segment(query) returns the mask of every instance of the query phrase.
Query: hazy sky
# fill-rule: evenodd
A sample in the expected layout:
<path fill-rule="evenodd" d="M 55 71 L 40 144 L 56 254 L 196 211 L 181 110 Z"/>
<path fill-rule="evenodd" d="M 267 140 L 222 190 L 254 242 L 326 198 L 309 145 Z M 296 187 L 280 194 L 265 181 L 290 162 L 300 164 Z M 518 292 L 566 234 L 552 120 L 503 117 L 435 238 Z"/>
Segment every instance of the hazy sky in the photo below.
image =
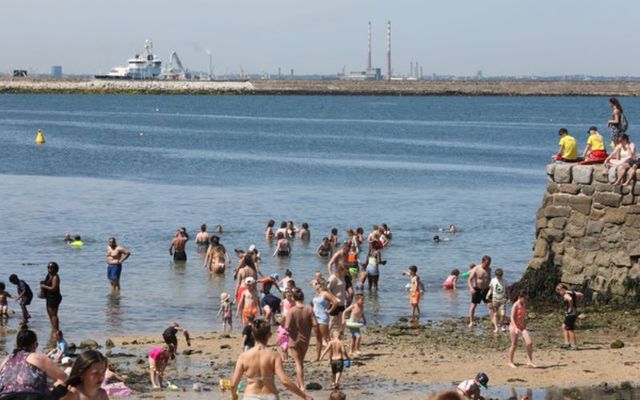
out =
<path fill-rule="evenodd" d="M 157 55 L 165 62 L 175 49 L 187 68 L 204 71 L 208 69 L 207 49 L 211 49 L 215 73 L 247 71 L 276 73 L 279 66 L 286 73 L 292 68 L 298 73 L 334 73 L 341 70 L 354 71 L 366 68 L 367 52 L 367 22 L 373 23 L 373 65 L 385 69 L 386 21 L 392 22 L 393 74 L 408 74 L 410 61 L 419 61 L 425 74 L 473 75 L 480 69 L 487 75 L 554 75 L 559 74 L 640 75 L 640 52 L 636 51 L 639 32 L 640 2 L 611 0 L 391 0 L 233 0 L 229 1 L 197 0 L 0 0 L 0 72 L 21 68 L 36 72 L 49 72 L 51 65 L 62 65 L 65 73 L 87 73 L 108 72 L 112 66 L 126 65 L 126 60 L 142 50 L 145 39 L 152 38 Z"/>

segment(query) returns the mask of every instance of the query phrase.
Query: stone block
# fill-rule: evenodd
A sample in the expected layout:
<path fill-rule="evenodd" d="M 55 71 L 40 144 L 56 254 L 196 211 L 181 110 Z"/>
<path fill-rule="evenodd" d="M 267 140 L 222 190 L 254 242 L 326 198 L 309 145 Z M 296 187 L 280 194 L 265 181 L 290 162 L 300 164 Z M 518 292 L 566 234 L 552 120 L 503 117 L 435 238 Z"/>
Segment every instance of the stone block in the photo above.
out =
<path fill-rule="evenodd" d="M 551 218 L 548 222 L 548 226 L 552 228 L 561 230 L 565 227 L 567 220 L 567 218 L 563 217 L 553 217 L 555 218 Z"/>
<path fill-rule="evenodd" d="M 603 217 L 605 213 L 603 209 L 596 209 L 594 203 L 594 208 L 591 210 L 590 217 L 593 220 L 599 220 Z M 604 206 L 599 205 L 602 207 Z"/>
<path fill-rule="evenodd" d="M 603 220 L 605 223 L 620 224 L 624 224 L 627 214 L 625 210 L 620 208 L 609 208 L 605 210 L 605 214 Z"/>
<path fill-rule="evenodd" d="M 554 175 L 554 172 L 557 164 L 553 163 L 549 164 L 547 164 L 545 169 L 547 174 L 547 175 L 552 176 Z"/>
<path fill-rule="evenodd" d="M 617 191 L 617 193 L 624 194 L 622 195 L 630 194 L 632 190 L 630 186 L 623 186 L 621 185 L 616 187 Z"/>
<path fill-rule="evenodd" d="M 626 194 L 628 195 L 623 195 L 621 202 L 622 205 L 630 205 L 634 204 L 634 196 L 631 194 Z"/>
<path fill-rule="evenodd" d="M 611 262 L 615 265 L 619 267 L 631 267 L 631 260 L 629 256 L 621 251 L 619 251 L 614 253 L 611 257 Z"/>
<path fill-rule="evenodd" d="M 594 185 L 596 193 L 597 192 L 609 192 L 620 193 L 620 186 L 616 186 L 612 184 L 606 183 L 597 183 Z"/>
<path fill-rule="evenodd" d="M 577 184 L 560 184 L 559 187 L 561 193 L 576 194 L 580 193 L 581 186 Z"/>
<path fill-rule="evenodd" d="M 608 182 L 612 184 L 615 183 L 615 182 L 617 178 L 617 168 L 615 167 L 613 167 L 608 170 Z"/>
<path fill-rule="evenodd" d="M 576 247 L 580 250 L 585 251 L 597 251 L 601 248 L 599 239 L 588 237 L 578 242 Z"/>
<path fill-rule="evenodd" d="M 625 207 L 623 208 L 626 210 L 627 214 L 640 214 L 640 206 L 636 205 L 631 205 L 633 206 Z"/>
<path fill-rule="evenodd" d="M 559 183 L 570 183 L 572 174 L 571 175 L 572 165 L 566 164 L 557 164 L 554 171 L 554 182 Z"/>
<path fill-rule="evenodd" d="M 552 204 L 553 200 L 553 195 L 549 194 L 548 192 L 544 192 L 543 194 L 542 205 L 541 207 L 546 207 Z"/>
<path fill-rule="evenodd" d="M 549 206 L 545 208 L 544 207 L 543 215 L 548 218 L 559 217 L 569 217 L 571 213 L 571 208 L 566 206 Z"/>
<path fill-rule="evenodd" d="M 538 235 L 540 230 L 545 228 L 547 225 L 547 219 L 545 218 L 538 218 L 536 221 L 536 235 Z"/>
<path fill-rule="evenodd" d="M 632 188 L 632 193 L 637 196 L 639 196 L 640 194 L 640 182 L 639 184 L 637 180 L 636 182 L 633 183 Z"/>
<path fill-rule="evenodd" d="M 551 251 L 556 255 L 564 255 L 564 253 L 565 247 L 564 242 L 553 242 L 551 247 Z"/>
<path fill-rule="evenodd" d="M 640 228 L 640 215 L 634 214 L 629 214 L 628 216 L 627 214 L 625 226 L 636 228 Z"/>
<path fill-rule="evenodd" d="M 626 250 L 630 257 L 640 257 L 640 241 L 633 241 L 635 242 L 631 242 L 626 245 Z"/>
<path fill-rule="evenodd" d="M 543 239 L 538 239 L 535 244 L 534 251 L 534 257 L 538 257 L 543 258 L 547 256 L 548 252 L 549 245 L 547 241 Z"/>
<path fill-rule="evenodd" d="M 593 197 L 593 201 L 602 205 L 612 207 L 619 207 L 621 199 L 621 194 L 602 192 L 596 192 Z"/>
<path fill-rule="evenodd" d="M 595 187 L 591 185 L 587 185 L 589 186 L 582 186 L 581 191 L 581 193 L 588 196 L 592 196 L 593 195 L 595 191 Z"/>
<path fill-rule="evenodd" d="M 586 230 L 586 234 L 589 235 L 593 235 L 598 234 L 602 232 L 604 226 L 604 222 L 601 220 L 597 220 L 599 221 L 590 221 L 587 223 Z"/>
<path fill-rule="evenodd" d="M 579 275 L 575 274 L 567 273 L 566 271 L 562 271 L 561 280 L 561 282 L 570 285 L 581 286 L 585 280 L 582 274 Z"/>
<path fill-rule="evenodd" d="M 594 262 L 597 266 L 601 267 L 605 267 L 609 266 L 611 262 L 611 258 L 609 254 L 602 252 L 601 252 L 596 255 Z"/>
<path fill-rule="evenodd" d="M 572 212 L 570 217 L 569 218 L 568 222 L 575 225 L 579 226 L 583 226 L 586 225 L 587 221 L 588 221 L 587 216 L 581 213 L 577 212 Z"/>
<path fill-rule="evenodd" d="M 552 194 L 557 193 L 560 191 L 559 186 L 561 185 L 554 183 L 556 182 L 549 182 L 547 185 L 547 193 Z"/>
<path fill-rule="evenodd" d="M 574 275 L 579 274 L 583 271 L 583 263 L 579 260 L 572 258 L 568 257 L 564 257 L 563 262 L 563 273 L 567 273 L 572 274 Z"/>
<path fill-rule="evenodd" d="M 589 215 L 591 211 L 592 202 L 592 198 L 587 196 L 579 195 L 577 196 L 573 196 L 569 204 L 568 204 L 572 209 L 585 215 Z"/>
<path fill-rule="evenodd" d="M 536 270 L 540 268 L 546 261 L 546 259 L 540 258 L 532 258 L 534 259 L 530 260 L 527 266 L 528 268 Z"/>
<path fill-rule="evenodd" d="M 549 241 L 559 241 L 563 239 L 564 237 L 564 231 L 556 229 L 550 228 L 548 228 L 541 231 L 540 237 Z"/>
<path fill-rule="evenodd" d="M 565 230 L 566 234 L 573 238 L 580 238 L 585 236 L 585 227 L 583 226 L 578 226 L 573 224 L 569 224 Z"/>
<path fill-rule="evenodd" d="M 593 171 L 593 166 L 578 166 L 578 165 L 573 168 L 572 172 L 573 178 L 573 182 L 579 184 L 587 185 L 591 184 Z"/>
<path fill-rule="evenodd" d="M 636 263 L 629 269 L 628 273 L 628 277 L 631 279 L 636 279 L 640 277 L 640 264 Z"/>
<path fill-rule="evenodd" d="M 598 170 L 594 170 L 592 178 L 595 182 L 607 183 L 609 182 L 608 177 L 608 171 L 604 169 L 600 169 Z"/>

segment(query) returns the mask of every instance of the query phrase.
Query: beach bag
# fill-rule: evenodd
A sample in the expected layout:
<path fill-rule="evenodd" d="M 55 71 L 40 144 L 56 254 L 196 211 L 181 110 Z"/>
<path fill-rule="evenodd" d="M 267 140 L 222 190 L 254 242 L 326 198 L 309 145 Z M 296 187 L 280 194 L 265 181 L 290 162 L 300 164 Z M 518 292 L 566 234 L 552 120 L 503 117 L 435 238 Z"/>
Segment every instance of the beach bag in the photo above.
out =
<path fill-rule="evenodd" d="M 46 295 L 44 289 L 40 289 L 37 294 L 37 297 L 41 299 L 45 299 L 46 297 Z"/>
<path fill-rule="evenodd" d="M 619 130 L 624 133 L 626 133 L 628 128 L 628 121 L 624 113 L 621 113 L 619 126 Z"/>

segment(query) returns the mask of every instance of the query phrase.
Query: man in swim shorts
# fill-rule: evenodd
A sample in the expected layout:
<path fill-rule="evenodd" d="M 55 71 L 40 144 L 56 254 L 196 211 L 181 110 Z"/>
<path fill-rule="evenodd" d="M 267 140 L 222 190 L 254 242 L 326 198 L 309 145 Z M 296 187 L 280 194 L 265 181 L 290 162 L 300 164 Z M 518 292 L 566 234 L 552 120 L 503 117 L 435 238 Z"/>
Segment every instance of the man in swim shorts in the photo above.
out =
<path fill-rule="evenodd" d="M 491 279 L 491 269 L 490 271 L 491 259 L 488 255 L 484 255 L 481 263 L 473 268 L 468 278 L 468 284 L 471 295 L 470 316 L 470 321 L 468 326 L 471 328 L 474 324 L 474 316 L 477 305 L 483 302 L 488 305 L 490 316 L 492 316 L 492 309 L 488 304 L 490 300 L 486 298 L 489 291 L 489 286 Z"/>
<path fill-rule="evenodd" d="M 107 275 L 112 287 L 113 291 L 118 292 L 120 291 L 120 279 L 122 268 L 122 263 L 132 255 L 129 250 L 121 246 L 118 246 L 115 237 L 110 237 L 108 240 L 108 246 L 106 255 L 107 271 Z"/>
<path fill-rule="evenodd" d="M 347 291 L 345 277 L 348 273 L 345 266 L 339 265 L 327 280 L 327 289 L 338 301 L 338 305 L 328 314 L 331 316 L 329 329 L 336 327 L 341 327 L 342 314 L 346 308 L 347 300 Z"/>
<path fill-rule="evenodd" d="M 171 242 L 169 249 L 169 254 L 174 256 L 173 257 L 174 262 L 186 262 L 187 256 L 185 250 L 186 245 L 188 238 L 181 229 L 176 231 L 175 236 Z"/>

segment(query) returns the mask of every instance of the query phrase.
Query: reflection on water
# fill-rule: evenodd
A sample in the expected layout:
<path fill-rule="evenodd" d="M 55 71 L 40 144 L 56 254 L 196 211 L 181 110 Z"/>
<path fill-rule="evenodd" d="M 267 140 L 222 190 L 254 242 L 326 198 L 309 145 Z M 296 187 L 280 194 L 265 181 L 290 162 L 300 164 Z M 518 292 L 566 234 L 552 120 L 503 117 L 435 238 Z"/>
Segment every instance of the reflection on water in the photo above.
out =
<path fill-rule="evenodd" d="M 121 294 L 110 292 L 106 297 L 106 305 L 105 309 L 106 315 L 106 323 L 109 331 L 121 332 L 123 323 L 123 318 L 121 306 Z"/>

